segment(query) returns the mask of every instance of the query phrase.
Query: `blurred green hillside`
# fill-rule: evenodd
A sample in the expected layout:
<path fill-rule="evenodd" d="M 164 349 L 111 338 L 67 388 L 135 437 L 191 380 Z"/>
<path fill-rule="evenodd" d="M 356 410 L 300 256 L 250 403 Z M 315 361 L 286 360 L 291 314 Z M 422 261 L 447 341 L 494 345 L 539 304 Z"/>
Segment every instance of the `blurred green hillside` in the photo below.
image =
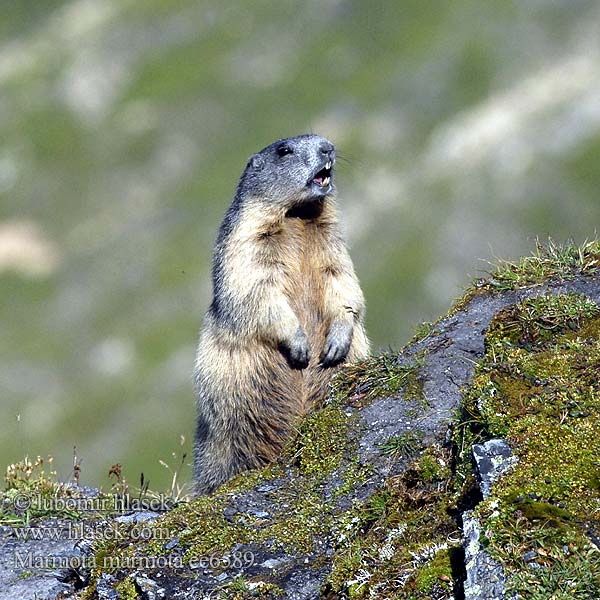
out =
<path fill-rule="evenodd" d="M 341 156 L 336 175 L 341 207 L 354 261 L 368 301 L 368 327 L 375 348 L 402 345 L 419 321 L 434 319 L 494 255 L 508 258 L 531 252 L 536 236 L 579 241 L 595 236 L 600 217 L 600 36 L 600 3 L 580 0 L 413 2 L 340 0 L 218 3 L 186 0 L 87 0 L 38 2 L 23 0 L 3 6 L 0 27 L 0 451 L 3 465 L 27 455 L 54 453 L 60 476 L 68 477 L 73 445 L 82 461 L 83 483 L 103 483 L 110 464 L 121 462 L 132 483 L 143 470 L 154 488 L 164 486 L 171 478 L 158 459 L 170 461 L 183 433 L 189 451 L 194 419 L 191 377 L 197 331 L 210 298 L 210 253 L 215 234 L 248 155 L 276 139 L 313 130 L 334 140 Z"/>

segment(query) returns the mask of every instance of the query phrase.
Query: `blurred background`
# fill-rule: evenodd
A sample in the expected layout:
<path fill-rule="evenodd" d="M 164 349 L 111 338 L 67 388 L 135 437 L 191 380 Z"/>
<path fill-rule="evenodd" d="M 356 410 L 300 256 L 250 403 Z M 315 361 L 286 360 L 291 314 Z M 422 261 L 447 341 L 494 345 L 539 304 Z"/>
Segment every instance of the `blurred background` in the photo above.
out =
<path fill-rule="evenodd" d="M 209 268 L 214 237 L 248 156 L 278 138 L 314 131 L 334 140 L 341 155 L 336 177 L 345 229 L 368 303 L 368 328 L 375 349 L 397 348 L 409 339 L 417 322 L 436 319 L 472 279 L 483 275 L 493 257 L 514 258 L 532 251 L 536 237 L 580 241 L 595 237 L 600 214 L 600 35 L 600 2 L 579 0 L 456 0 L 452 2 L 329 0 L 218 3 L 195 0 L 22 0 L 4 3 L 0 24 L 0 452 L 2 465 L 29 456 L 53 454 L 60 477 L 69 478 L 73 445 L 82 463 L 82 484 L 106 484 L 108 467 L 120 461 L 127 479 L 135 485 L 142 470 L 153 488 L 166 487 L 172 476 L 158 461 L 175 464 L 172 453 L 190 452 L 194 420 L 192 372 L 197 332 L 210 298 Z"/>

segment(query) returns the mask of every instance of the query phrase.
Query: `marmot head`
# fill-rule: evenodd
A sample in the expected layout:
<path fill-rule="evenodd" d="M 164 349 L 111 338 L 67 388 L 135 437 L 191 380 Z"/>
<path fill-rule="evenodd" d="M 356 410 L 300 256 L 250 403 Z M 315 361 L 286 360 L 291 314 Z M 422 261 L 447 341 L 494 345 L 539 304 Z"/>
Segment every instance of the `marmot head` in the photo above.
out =
<path fill-rule="evenodd" d="M 333 166 L 335 162 L 335 149 L 332 143 L 319 135 L 307 134 L 295 137 L 278 140 L 251 157 L 240 180 L 237 194 L 239 198 L 255 197 L 286 210 L 320 201 L 335 191 L 333 180 Z"/>

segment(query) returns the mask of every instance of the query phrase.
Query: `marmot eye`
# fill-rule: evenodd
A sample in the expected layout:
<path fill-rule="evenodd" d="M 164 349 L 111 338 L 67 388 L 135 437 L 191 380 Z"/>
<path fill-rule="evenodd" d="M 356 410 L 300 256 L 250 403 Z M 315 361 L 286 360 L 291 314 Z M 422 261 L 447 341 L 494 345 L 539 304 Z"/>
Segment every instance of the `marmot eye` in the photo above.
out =
<path fill-rule="evenodd" d="M 281 157 L 293 153 L 293 149 L 290 146 L 283 144 L 277 147 L 277 154 Z"/>

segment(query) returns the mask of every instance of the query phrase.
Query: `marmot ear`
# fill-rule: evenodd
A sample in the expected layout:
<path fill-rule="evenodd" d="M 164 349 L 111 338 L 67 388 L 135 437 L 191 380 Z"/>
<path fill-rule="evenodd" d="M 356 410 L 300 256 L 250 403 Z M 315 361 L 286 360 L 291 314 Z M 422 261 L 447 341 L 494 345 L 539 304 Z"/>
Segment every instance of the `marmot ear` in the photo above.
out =
<path fill-rule="evenodd" d="M 265 160 L 263 156 L 259 154 L 256 154 L 252 156 L 250 160 L 250 164 L 254 170 L 261 170 L 264 168 L 265 164 Z"/>

